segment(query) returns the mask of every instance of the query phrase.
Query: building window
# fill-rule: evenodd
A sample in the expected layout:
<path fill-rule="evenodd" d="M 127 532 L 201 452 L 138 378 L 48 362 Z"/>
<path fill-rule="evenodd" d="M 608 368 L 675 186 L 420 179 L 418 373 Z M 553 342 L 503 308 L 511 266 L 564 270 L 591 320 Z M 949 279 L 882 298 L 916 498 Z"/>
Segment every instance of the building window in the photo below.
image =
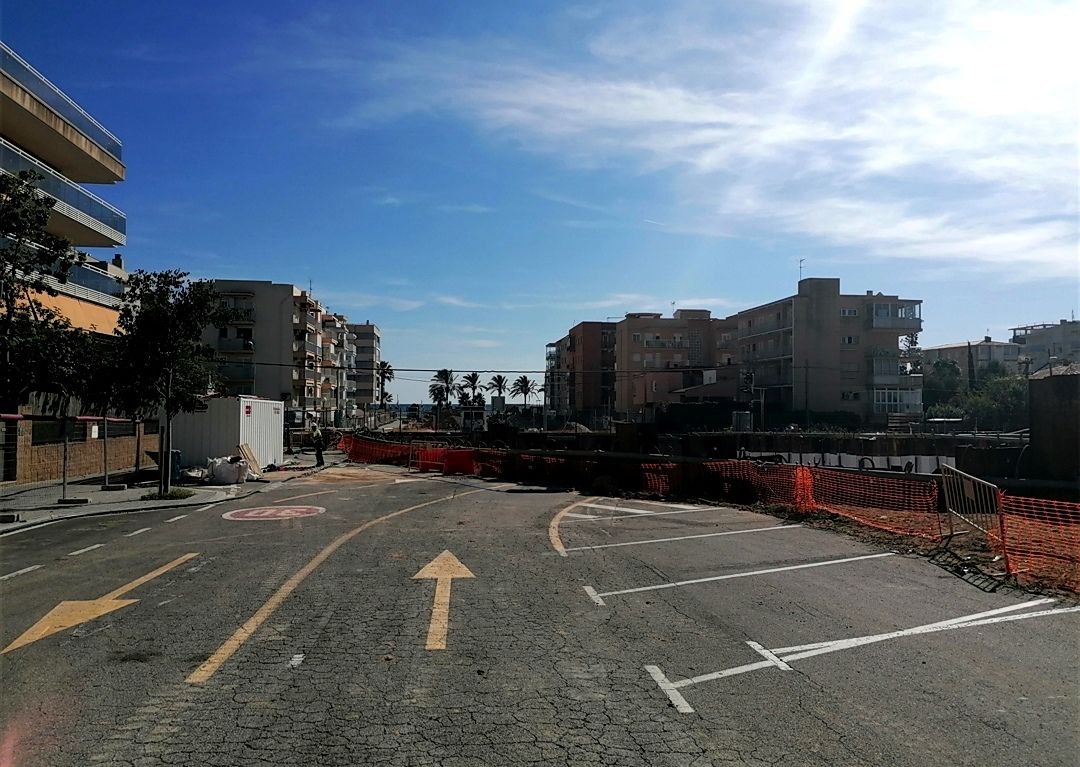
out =
<path fill-rule="evenodd" d="M 851 345 L 857 345 L 859 341 L 859 337 L 852 335 L 846 335 L 841 337 L 841 344 L 846 346 Z"/>
<path fill-rule="evenodd" d="M 639 333 L 634 333 L 633 335 L 632 333 L 632 338 L 633 342 L 638 343 L 642 342 L 641 341 L 641 334 Z"/>
<path fill-rule="evenodd" d="M 858 317 L 858 308 L 840 308 L 840 317 Z"/>
<path fill-rule="evenodd" d="M 859 401 L 861 398 L 861 392 L 857 391 L 841 391 L 841 399 L 845 401 Z"/>

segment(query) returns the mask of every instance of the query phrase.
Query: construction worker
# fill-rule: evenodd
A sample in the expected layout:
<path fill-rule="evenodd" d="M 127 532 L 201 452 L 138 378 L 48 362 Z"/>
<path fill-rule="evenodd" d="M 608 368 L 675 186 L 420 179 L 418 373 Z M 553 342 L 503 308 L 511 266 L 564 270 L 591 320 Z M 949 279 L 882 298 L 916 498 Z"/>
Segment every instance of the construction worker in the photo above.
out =
<path fill-rule="evenodd" d="M 315 424 L 312 432 L 312 439 L 316 460 L 316 466 L 321 468 L 324 464 L 323 452 L 325 445 L 322 431 L 318 424 Z"/>

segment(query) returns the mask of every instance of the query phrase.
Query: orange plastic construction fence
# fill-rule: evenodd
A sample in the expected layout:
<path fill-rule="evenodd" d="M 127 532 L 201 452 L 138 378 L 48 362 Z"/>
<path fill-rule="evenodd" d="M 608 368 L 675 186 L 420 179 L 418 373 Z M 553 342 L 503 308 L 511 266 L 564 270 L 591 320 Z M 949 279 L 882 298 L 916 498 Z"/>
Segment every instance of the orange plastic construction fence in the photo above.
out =
<path fill-rule="evenodd" d="M 1080 504 L 1001 494 L 1000 500 L 1001 530 L 1003 536 L 1003 546 L 1009 570 L 1020 580 L 1033 580 L 1073 590 L 1080 590 Z"/>
<path fill-rule="evenodd" d="M 885 477 L 817 467 L 807 469 L 812 475 L 812 498 L 815 507 L 888 531 L 936 540 L 942 537 L 945 520 L 938 507 L 938 485 L 933 481 Z"/>

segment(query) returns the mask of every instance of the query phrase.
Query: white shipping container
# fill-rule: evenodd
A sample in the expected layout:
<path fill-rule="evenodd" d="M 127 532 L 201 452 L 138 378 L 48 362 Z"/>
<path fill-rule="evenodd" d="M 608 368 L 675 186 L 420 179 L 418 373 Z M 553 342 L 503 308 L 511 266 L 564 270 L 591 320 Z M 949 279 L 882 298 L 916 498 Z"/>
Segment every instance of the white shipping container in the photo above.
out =
<path fill-rule="evenodd" d="M 208 459 L 236 455 L 239 444 L 245 443 L 251 448 L 258 462 L 254 469 L 258 471 L 271 463 L 280 465 L 283 460 L 284 404 L 279 401 L 242 396 L 207 399 L 207 411 L 179 414 L 173 420 L 173 449 L 181 451 L 181 466 L 205 466 Z"/>

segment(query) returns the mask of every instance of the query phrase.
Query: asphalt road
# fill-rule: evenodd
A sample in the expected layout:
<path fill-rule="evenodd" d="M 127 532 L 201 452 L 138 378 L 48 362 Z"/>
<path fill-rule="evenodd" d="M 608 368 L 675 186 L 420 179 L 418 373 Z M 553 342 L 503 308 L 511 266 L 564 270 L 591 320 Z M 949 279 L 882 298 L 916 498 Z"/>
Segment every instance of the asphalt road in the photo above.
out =
<path fill-rule="evenodd" d="M 358 469 L 336 469 L 250 497 L 180 514 L 174 510 L 71 520 L 0 539 L 0 678 L 0 765 L 549 765 L 1074 765 L 1078 753 L 1080 617 L 1076 604 L 1010 591 L 986 593 L 925 561 L 750 512 L 608 500 L 465 479 L 425 479 Z M 321 507 L 313 516 L 268 519 L 242 509 Z"/>

